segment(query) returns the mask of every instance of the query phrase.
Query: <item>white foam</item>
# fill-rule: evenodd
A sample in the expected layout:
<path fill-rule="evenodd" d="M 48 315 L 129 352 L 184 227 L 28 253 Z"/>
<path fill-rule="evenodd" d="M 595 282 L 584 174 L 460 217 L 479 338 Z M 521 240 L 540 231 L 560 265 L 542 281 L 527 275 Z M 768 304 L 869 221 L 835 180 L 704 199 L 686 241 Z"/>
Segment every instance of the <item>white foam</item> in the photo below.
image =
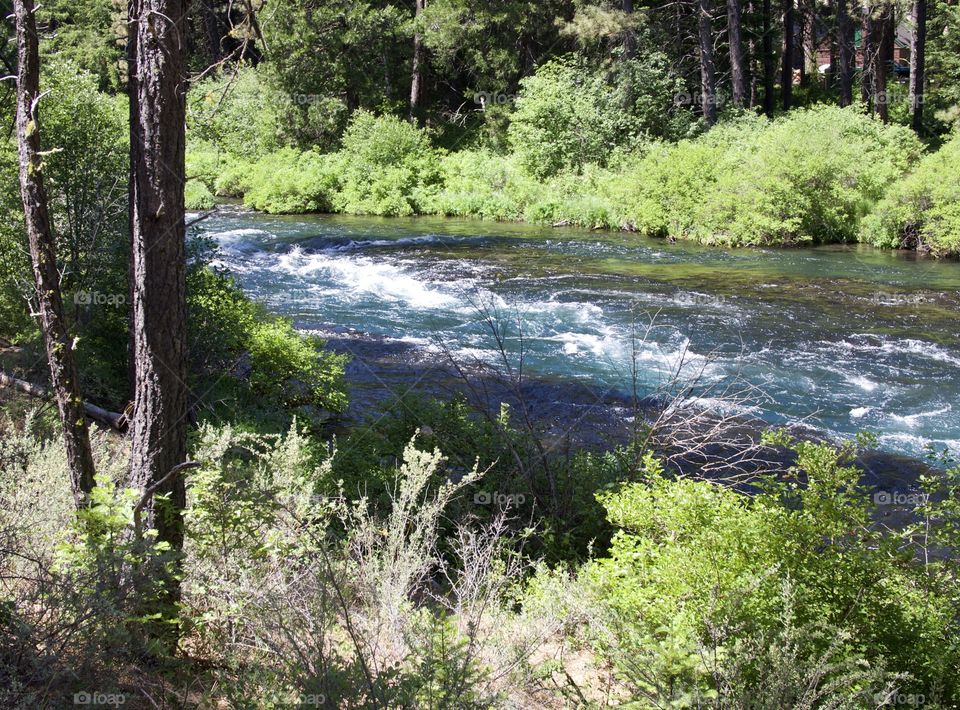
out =
<path fill-rule="evenodd" d="M 922 412 L 910 415 L 905 415 L 889 414 L 888 416 L 892 421 L 910 428 L 914 428 L 919 425 L 921 419 L 930 418 L 951 411 L 952 407 L 948 405 L 939 409 L 926 412 Z"/>
<path fill-rule="evenodd" d="M 599 357 L 620 355 L 624 344 L 616 337 L 610 334 L 600 335 L 587 333 L 566 332 L 541 339 L 548 341 L 556 341 L 561 343 L 564 354 L 569 355 L 578 355 L 583 351 L 587 351 Z"/>
<path fill-rule="evenodd" d="M 911 338 L 889 340 L 879 336 L 867 334 L 856 334 L 852 336 L 854 343 L 848 340 L 836 342 L 822 341 L 825 345 L 834 346 L 853 351 L 872 352 L 884 355 L 914 355 L 960 367 L 960 357 L 940 346 L 929 342 Z M 878 343 L 862 342 L 867 339 L 877 339 Z"/>
<path fill-rule="evenodd" d="M 332 245 L 320 250 L 324 252 L 331 253 L 356 251 L 374 247 L 398 247 L 438 243 L 455 240 L 434 235 L 425 235 L 421 236 L 392 239 L 367 240 L 361 239 L 348 241 L 344 243 Z"/>
<path fill-rule="evenodd" d="M 877 438 L 879 444 L 884 447 L 902 451 L 915 456 L 931 448 L 938 451 L 946 449 L 951 456 L 955 457 L 960 456 L 960 439 L 933 439 L 917 435 L 901 433 L 880 434 Z"/>
<path fill-rule="evenodd" d="M 305 253 L 297 247 L 275 258 L 274 269 L 287 274 L 303 278 L 313 277 L 319 274 L 325 276 L 350 293 L 361 293 L 370 294 L 387 301 L 402 302 L 415 308 L 425 309 L 442 307 L 453 303 L 456 299 L 409 275 L 394 265 L 363 257 L 349 257 L 332 255 L 327 253 Z"/>
<path fill-rule="evenodd" d="M 873 392 L 878 388 L 879 384 L 864 376 L 858 375 L 852 375 L 844 374 L 845 379 L 852 384 L 867 392 Z"/>

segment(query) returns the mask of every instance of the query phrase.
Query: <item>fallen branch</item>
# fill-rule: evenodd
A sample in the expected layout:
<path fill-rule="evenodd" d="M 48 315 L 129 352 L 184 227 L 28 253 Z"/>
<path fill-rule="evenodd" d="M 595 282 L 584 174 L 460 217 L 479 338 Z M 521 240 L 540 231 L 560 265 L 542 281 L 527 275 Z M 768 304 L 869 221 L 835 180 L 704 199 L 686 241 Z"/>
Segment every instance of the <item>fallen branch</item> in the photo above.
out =
<path fill-rule="evenodd" d="M 128 422 L 124 414 L 109 411 L 91 403 L 84 402 L 83 406 L 86 416 L 108 426 L 117 431 L 122 433 L 126 431 Z M 16 378 L 0 370 L 0 386 L 14 388 L 31 396 L 46 400 L 53 399 L 53 395 L 45 387 Z"/>

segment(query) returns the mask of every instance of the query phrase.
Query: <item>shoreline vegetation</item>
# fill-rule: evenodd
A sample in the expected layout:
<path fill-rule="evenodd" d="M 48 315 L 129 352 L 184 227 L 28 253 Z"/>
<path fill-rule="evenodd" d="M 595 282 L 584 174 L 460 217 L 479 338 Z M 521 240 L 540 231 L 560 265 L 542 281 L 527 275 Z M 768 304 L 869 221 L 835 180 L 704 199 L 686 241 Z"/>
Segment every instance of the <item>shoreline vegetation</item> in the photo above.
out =
<path fill-rule="evenodd" d="M 914 250 L 936 257 L 960 256 L 960 137 L 948 138 L 938 150 L 927 149 L 909 128 L 883 122 L 856 109 L 822 105 L 793 111 L 772 120 L 743 112 L 703 134 L 688 126 L 691 137 L 677 140 L 643 137 L 609 151 L 576 143 L 575 137 L 588 128 L 571 115 L 565 123 L 555 118 L 556 109 L 535 82 L 519 95 L 506 151 L 478 147 L 437 148 L 429 131 L 398 118 L 359 111 L 350 119 L 337 152 L 278 146 L 236 135 L 203 112 L 224 111 L 223 103 L 236 102 L 282 122 L 283 116 L 246 94 L 260 85 L 250 69 L 228 87 L 219 79 L 196 88 L 192 105 L 196 130 L 189 133 L 187 207 L 207 210 L 220 198 L 241 199 L 246 206 L 272 214 L 329 213 L 387 216 L 452 216 L 620 231 L 716 246 L 790 246 L 862 242 L 881 248 Z"/>

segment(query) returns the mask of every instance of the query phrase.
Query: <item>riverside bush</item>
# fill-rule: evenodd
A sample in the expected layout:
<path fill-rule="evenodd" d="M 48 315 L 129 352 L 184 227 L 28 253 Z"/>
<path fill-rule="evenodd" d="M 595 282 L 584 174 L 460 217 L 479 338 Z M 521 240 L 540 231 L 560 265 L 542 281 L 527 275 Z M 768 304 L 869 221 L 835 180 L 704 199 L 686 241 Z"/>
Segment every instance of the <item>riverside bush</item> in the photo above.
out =
<path fill-rule="evenodd" d="M 766 698 L 771 647 L 753 659 L 736 640 L 794 637 L 797 682 L 788 688 L 789 706 L 799 703 L 812 687 L 850 697 L 864 690 L 881 692 L 892 684 L 906 692 L 932 694 L 935 687 L 944 699 L 958 692 L 953 668 L 958 640 L 948 578 L 933 582 L 909 545 L 909 534 L 869 528 L 870 495 L 858 483 L 860 472 L 849 464 L 854 449 L 802 442 L 795 446 L 798 473 L 805 475 L 807 484 L 767 482 L 762 493 L 751 497 L 705 481 L 667 478 L 656 460 L 646 459 L 646 480 L 600 496 L 613 523 L 621 529 L 613 539 L 609 557 L 590 563 L 584 574 L 603 619 L 596 643 L 614 657 L 620 672 L 637 691 L 656 699 L 668 688 L 704 697 L 735 690 Z M 737 683 L 729 687 L 719 682 L 730 663 L 737 663 Z M 870 678 L 864 663 L 879 673 Z"/>
<path fill-rule="evenodd" d="M 747 114 L 732 117 L 700 136 L 673 142 L 651 139 L 647 133 L 624 150 L 608 144 L 603 156 L 569 162 L 537 153 L 564 146 L 579 129 L 556 145 L 551 144 L 544 121 L 561 120 L 544 105 L 516 113 L 514 154 L 501 155 L 479 148 L 445 154 L 432 149 L 427 133 L 400 119 L 357 112 L 344 135 L 342 151 L 329 154 L 285 148 L 250 165 L 234 157 L 222 164 L 199 156 L 195 161 L 201 174 L 206 160 L 220 171 L 207 187 L 219 194 L 244 194 L 246 204 L 268 212 L 332 211 L 382 215 L 438 214 L 634 231 L 643 235 L 731 246 L 793 245 L 866 239 L 882 246 L 900 245 L 892 235 L 897 228 L 910 233 L 919 218 L 911 213 L 932 208 L 923 229 L 924 245 L 941 244 L 948 253 L 958 234 L 951 166 L 957 161 L 955 142 L 944 147 L 939 158 L 930 157 L 914 178 L 883 202 L 882 214 L 860 226 L 894 183 L 910 171 L 923 153 L 915 134 L 903 127 L 885 124 L 856 110 L 822 105 L 795 111 L 773 121 Z M 573 70 L 562 63 L 541 77 L 566 76 Z M 543 96 L 531 90 L 540 102 L 558 96 L 554 87 Z M 923 195 L 926 184 L 937 185 L 931 198 Z M 197 199 L 208 199 L 197 187 Z"/>
<path fill-rule="evenodd" d="M 937 151 L 924 157 L 914 171 L 894 184 L 863 224 L 862 235 L 864 240 L 878 247 L 891 248 L 912 248 L 940 255 L 960 254 L 960 136 L 956 136 Z"/>
<path fill-rule="evenodd" d="M 368 112 L 361 111 L 354 114 L 343 136 L 343 148 L 339 155 L 340 177 L 340 189 L 333 199 L 337 210 L 351 213 L 396 216 L 416 214 L 421 211 L 420 205 L 440 180 L 439 161 L 428 135 L 408 122 L 392 116 L 375 116 Z"/>
<path fill-rule="evenodd" d="M 231 395 L 238 398 L 251 409 L 271 407 L 281 410 L 299 406 L 321 407 L 337 413 L 346 407 L 345 385 L 343 381 L 345 358 L 323 350 L 323 342 L 317 338 L 298 333 L 287 320 L 272 315 L 244 294 L 229 275 L 205 266 L 191 268 L 188 274 L 188 327 L 192 377 L 233 385 Z M 230 373 L 232 377 L 224 378 L 224 373 Z"/>
<path fill-rule="evenodd" d="M 238 170 L 236 177 L 249 182 L 244 194 L 244 203 L 255 209 L 271 213 L 298 213 L 332 211 L 334 198 L 341 183 L 342 161 L 338 161 L 338 155 L 322 155 L 313 151 L 299 152 L 291 148 L 284 148 L 265 157 L 251 168 L 247 167 L 247 175 L 241 178 Z M 228 186 L 235 178 L 230 174 L 221 185 L 221 189 L 228 192 L 236 190 L 235 186 Z"/>
<path fill-rule="evenodd" d="M 917 160 L 923 148 L 916 136 L 906 127 L 888 125 L 856 111 L 829 106 L 819 106 L 808 110 L 796 111 L 774 121 L 744 144 L 732 143 L 723 157 L 718 176 L 694 217 L 693 236 L 701 242 L 737 245 L 793 244 L 803 242 L 854 241 L 857 236 L 859 223 L 894 181 L 901 177 Z"/>
<path fill-rule="evenodd" d="M 593 71 L 580 59 L 571 56 L 554 59 L 540 66 L 534 74 L 523 80 L 509 129 L 510 144 L 519 162 L 533 175 L 542 179 L 567 169 L 577 172 L 590 163 L 604 165 L 615 149 L 630 151 L 652 136 L 674 138 L 687 132 L 690 124 L 690 113 L 685 111 L 675 116 L 674 97 L 683 90 L 682 82 L 671 74 L 662 55 L 652 53 L 641 61 L 620 62 L 615 72 L 605 68 Z"/>

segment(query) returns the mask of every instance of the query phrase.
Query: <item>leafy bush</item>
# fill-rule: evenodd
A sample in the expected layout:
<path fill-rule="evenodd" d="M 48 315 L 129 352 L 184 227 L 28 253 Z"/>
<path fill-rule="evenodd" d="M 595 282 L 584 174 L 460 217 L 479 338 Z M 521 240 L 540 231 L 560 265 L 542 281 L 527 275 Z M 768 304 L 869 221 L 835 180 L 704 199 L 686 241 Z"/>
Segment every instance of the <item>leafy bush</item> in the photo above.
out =
<path fill-rule="evenodd" d="M 925 156 L 912 173 L 895 183 L 864 222 L 862 232 L 864 240 L 878 247 L 891 248 L 913 248 L 941 255 L 960 254 L 960 136 L 956 136 L 936 152 Z"/>
<path fill-rule="evenodd" d="M 340 185 L 340 162 L 337 155 L 324 155 L 311 151 L 301 153 L 291 148 L 285 148 L 266 157 L 254 165 L 245 178 L 249 186 L 244 193 L 244 203 L 256 209 L 271 213 L 299 213 L 331 211 L 334 197 Z M 230 178 L 224 177 L 224 185 Z"/>
<path fill-rule="evenodd" d="M 263 322 L 256 323 L 250 331 L 247 345 L 251 368 L 250 381 L 255 394 L 278 397 L 285 406 L 317 405 L 336 411 L 342 411 L 347 403 L 342 379 L 345 358 L 321 350 L 322 340 L 297 333 L 288 321 L 276 317 Z"/>
<path fill-rule="evenodd" d="M 497 155 L 488 151 L 479 150 L 475 151 L 460 151 L 444 155 L 440 162 L 441 188 L 425 200 L 423 207 L 427 212 L 453 216 L 468 216 L 497 220 L 523 220 L 526 207 L 542 189 L 539 182 L 528 175 L 517 163 L 516 158 Z"/>
<path fill-rule="evenodd" d="M 245 66 L 220 75 L 212 76 L 192 85 L 188 97 L 188 137 L 190 146 L 215 146 L 224 153 L 250 160 L 264 156 L 282 147 L 281 133 L 283 96 L 272 90 L 270 84 L 261 77 L 261 69 Z"/>
<path fill-rule="evenodd" d="M 204 182 L 198 179 L 193 179 L 186 182 L 184 191 L 185 207 L 189 210 L 201 210 L 210 209 L 215 206 L 215 199 L 213 194 Z"/>
<path fill-rule="evenodd" d="M 324 695 L 326 705 L 341 707 L 490 707 L 502 690 L 515 659 L 501 652 L 504 591 L 519 567 L 501 555 L 505 541 L 499 532 L 450 540 L 462 565 L 443 568 L 438 531 L 446 509 L 459 492 L 480 476 L 475 470 L 455 482 L 443 476 L 442 455 L 407 445 L 387 489 L 392 504 L 383 515 L 363 499 L 350 504 L 336 493 L 318 496 L 315 492 L 331 476 L 330 461 L 320 462 L 294 427 L 285 436 L 267 437 L 208 427 L 202 431 L 198 457 L 206 462 L 194 477 L 186 521 L 189 553 L 184 589 L 186 606 L 196 625 L 198 644 L 226 668 L 245 668 L 229 674 L 221 692 L 229 698 L 262 706 L 280 695 Z M 426 604 L 431 579 L 439 573 L 449 581 L 449 593 Z M 498 681 L 494 669 L 506 674 Z"/>
<path fill-rule="evenodd" d="M 745 145 L 730 145 L 722 159 L 717 177 L 695 214 L 693 234 L 701 242 L 750 245 L 848 241 L 856 240 L 860 221 L 883 195 L 888 185 L 904 174 L 920 156 L 922 146 L 916 136 L 906 127 L 888 125 L 856 111 L 829 106 L 822 106 L 789 113 L 758 133 Z"/>
<path fill-rule="evenodd" d="M 930 584 L 923 567 L 903 545 L 911 533 L 885 533 L 869 526 L 870 495 L 858 483 L 860 472 L 849 464 L 854 449 L 801 442 L 796 446 L 798 470 L 785 482 L 767 482 L 762 493 L 749 497 L 709 482 L 666 478 L 655 459 L 646 459 L 647 482 L 628 484 L 618 491 L 601 496 L 611 520 L 621 529 L 614 538 L 609 558 L 595 561 L 586 573 L 604 620 L 597 643 L 613 656 L 623 677 L 639 692 L 659 699 L 667 687 L 705 697 L 731 689 L 718 682 L 733 664 L 743 693 L 764 699 L 770 660 L 730 647 L 739 639 L 770 639 L 778 635 L 800 633 L 795 651 L 808 658 L 788 696 L 798 703 L 813 677 L 824 692 L 841 687 L 848 695 L 869 689 L 879 693 L 891 682 L 905 692 L 930 693 L 938 687 L 946 698 L 957 692 L 951 672 L 957 640 L 948 582 Z M 861 660 L 892 673 L 871 678 L 853 672 Z M 845 682 L 831 674 L 847 669 Z M 805 486 L 792 482 L 803 476 Z"/>
<path fill-rule="evenodd" d="M 621 62 L 616 71 L 592 69 L 581 60 L 571 56 L 552 60 L 539 67 L 535 74 L 523 80 L 509 130 L 510 144 L 520 163 L 533 175 L 543 179 L 564 170 L 579 170 L 589 163 L 604 165 L 615 150 L 630 151 L 651 137 L 674 137 L 686 133 L 690 114 L 685 110 L 674 117 L 674 97 L 682 88 L 682 82 L 671 75 L 664 57 L 654 53 L 641 61 Z"/>
<path fill-rule="evenodd" d="M 439 169 L 438 158 L 426 133 L 408 122 L 392 116 L 377 117 L 370 113 L 362 111 L 354 114 L 342 140 L 340 190 L 333 199 L 336 210 L 352 213 L 394 216 L 417 214 L 427 191 L 439 181 Z"/>
<path fill-rule="evenodd" d="M 140 495 L 122 485 L 127 459 L 123 440 L 105 432 L 93 433 L 93 452 L 100 474 L 90 507 L 76 515 L 65 454 L 59 435 L 52 441 L 38 436 L 31 416 L 20 430 L 10 428 L 0 419 L 0 584 L 0 703 L 9 708 L 60 707 L 75 692 L 89 691 L 91 678 L 103 689 L 122 687 L 120 667 L 145 651 L 145 609 L 157 598 L 155 585 L 143 571 L 166 567 L 170 557 L 149 533 L 140 541 L 132 536 L 133 507 Z"/>
<path fill-rule="evenodd" d="M 338 412 L 346 407 L 345 385 L 343 381 L 345 358 L 322 350 L 323 343 L 319 339 L 296 332 L 288 321 L 271 315 L 242 292 L 230 275 L 201 265 L 189 270 L 188 277 L 188 326 L 192 377 L 204 383 L 202 390 L 211 392 L 210 379 L 229 387 L 231 396 L 238 397 L 247 412 L 272 408 L 319 407 Z"/>

